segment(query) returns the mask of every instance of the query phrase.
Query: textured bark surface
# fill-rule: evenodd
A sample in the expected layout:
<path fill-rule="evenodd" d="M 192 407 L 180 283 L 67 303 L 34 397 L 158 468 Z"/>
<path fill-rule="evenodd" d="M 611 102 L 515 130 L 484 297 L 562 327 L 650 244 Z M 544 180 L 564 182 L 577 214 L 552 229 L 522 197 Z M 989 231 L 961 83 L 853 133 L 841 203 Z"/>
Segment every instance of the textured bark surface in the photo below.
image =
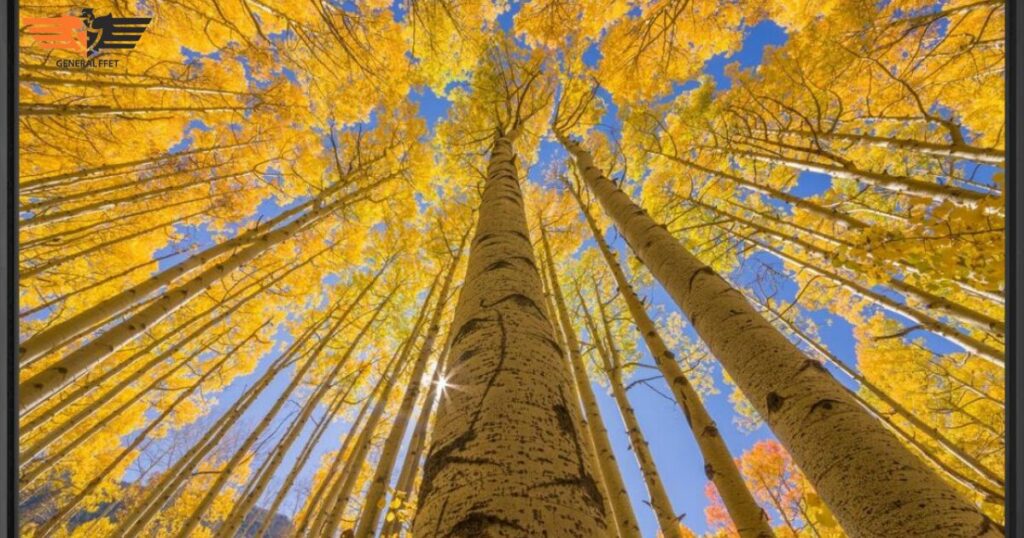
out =
<path fill-rule="evenodd" d="M 636 328 L 641 335 L 688 423 L 703 457 L 705 474 L 715 485 L 740 535 L 744 537 L 774 537 L 767 515 L 757 503 L 744 482 L 730 451 L 719 433 L 717 426 L 705 407 L 699 395 L 693 387 L 658 332 L 656 327 L 625 275 L 620 264 L 608 245 L 592 216 L 578 195 L 576 199 L 602 254 L 614 277 L 620 294 L 625 301 Z"/>
<path fill-rule="evenodd" d="M 600 413 L 595 394 L 590 382 L 585 364 L 581 355 L 581 346 L 570 320 L 570 315 L 558 279 L 544 227 L 541 232 L 549 284 L 554 300 L 559 322 L 566 340 L 575 383 L 582 403 L 587 425 L 604 488 L 610 504 L 615 525 L 621 538 L 640 537 L 640 532 L 637 520 L 613 450 L 603 418 Z"/>
<path fill-rule="evenodd" d="M 641 260 L 663 286 L 800 467 L 848 534 L 855 537 L 903 536 L 942 537 L 1002 536 L 997 527 L 918 459 L 858 403 L 817 361 L 809 358 L 757 313 L 739 292 L 690 253 L 593 165 L 592 157 L 575 142 L 559 137 L 574 158 L 586 183 Z"/>
<path fill-rule="evenodd" d="M 482 537 L 598 537 L 610 535 L 604 501 L 596 481 L 575 401 L 572 375 L 553 334 L 529 237 L 511 140 L 499 133 L 492 149 L 476 234 L 471 245 L 467 273 L 453 321 L 449 383 L 445 404 L 439 408 L 431 449 L 426 460 L 414 528 L 415 536 Z"/>

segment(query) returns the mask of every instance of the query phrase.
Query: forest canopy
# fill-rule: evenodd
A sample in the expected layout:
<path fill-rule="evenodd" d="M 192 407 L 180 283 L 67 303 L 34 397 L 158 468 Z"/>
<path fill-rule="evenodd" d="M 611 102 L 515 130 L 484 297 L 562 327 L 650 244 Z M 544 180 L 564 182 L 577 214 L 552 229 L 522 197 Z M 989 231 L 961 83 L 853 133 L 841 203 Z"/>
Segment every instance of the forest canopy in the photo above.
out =
<path fill-rule="evenodd" d="M 24 536 L 356 536 L 649 536 L 682 537 L 1001 536 L 1005 517 L 1005 3 L 1001 0 L 147 0 L 93 4 L 89 12 L 48 0 L 20 6 L 19 99 L 20 503 Z M 118 35 L 111 23 L 143 28 L 131 47 L 101 46 Z"/>

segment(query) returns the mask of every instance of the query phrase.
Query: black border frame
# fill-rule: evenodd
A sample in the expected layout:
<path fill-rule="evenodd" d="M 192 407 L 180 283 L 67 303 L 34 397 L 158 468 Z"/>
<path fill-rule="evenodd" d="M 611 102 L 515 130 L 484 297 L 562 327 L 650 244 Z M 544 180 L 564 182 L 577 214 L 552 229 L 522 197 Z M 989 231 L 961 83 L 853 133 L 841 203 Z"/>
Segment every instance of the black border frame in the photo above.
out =
<path fill-rule="evenodd" d="M 1024 334 L 1024 321 L 1019 310 L 1024 300 L 1024 289 L 1020 286 L 1024 278 L 1024 243 L 1022 237 L 1024 218 L 1018 211 L 1024 204 L 1024 187 L 1021 182 L 1018 158 L 1024 154 L 1024 140 L 1020 132 L 1024 119 L 1020 105 L 1024 100 L 1024 85 L 1021 80 L 1024 45 L 1017 32 L 1024 26 L 1024 11 L 1017 0 L 1007 0 L 1006 5 L 1007 14 L 1006 111 L 1007 132 L 1006 179 L 1005 185 L 1008 223 L 1006 269 L 1006 318 L 1010 329 L 1007 335 L 1008 344 L 1006 430 L 1006 505 L 1007 537 L 1024 536 L 1024 501 L 1020 494 L 1024 485 L 1018 448 L 1021 434 L 1024 429 L 1024 413 L 1020 412 L 1022 399 L 1019 391 L 1024 385 L 1024 369 L 1017 362 L 1021 355 L 1021 338 Z"/>
<path fill-rule="evenodd" d="M 4 259 L 0 266 L 0 302 L 3 306 L 0 316 L 3 322 L 3 330 L 0 334 L 0 346 L 3 350 L 4 373 L 0 378 L 0 399 L 3 403 L 3 417 L 0 426 L 0 475 L 3 481 L 3 498 L 0 504 L 0 521 L 4 535 L 12 537 L 19 535 L 17 482 L 18 458 L 17 442 L 18 438 L 17 399 L 18 378 L 17 345 L 18 295 L 17 256 L 18 144 L 17 76 L 18 42 L 18 0 L 7 0 L 0 16 L 3 35 L 0 58 L 4 107 L 0 117 L 4 126 L 0 133 L 0 162 L 5 180 L 4 188 L 0 190 L 0 200 L 4 217 L 0 223 L 0 238 Z"/>

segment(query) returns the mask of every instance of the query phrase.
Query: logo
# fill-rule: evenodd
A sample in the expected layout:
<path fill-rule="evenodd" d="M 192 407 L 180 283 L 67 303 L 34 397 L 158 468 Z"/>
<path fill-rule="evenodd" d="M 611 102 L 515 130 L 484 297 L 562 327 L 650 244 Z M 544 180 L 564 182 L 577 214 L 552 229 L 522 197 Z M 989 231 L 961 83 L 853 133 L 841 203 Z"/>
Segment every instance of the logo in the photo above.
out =
<path fill-rule="evenodd" d="M 92 8 L 84 8 L 79 15 L 25 19 L 26 33 L 32 36 L 35 44 L 41 48 L 49 50 L 63 50 L 79 54 L 84 60 L 69 62 L 64 66 L 58 60 L 58 67 L 88 67 L 96 63 L 94 58 L 106 50 L 130 50 L 134 48 L 151 21 L 151 17 L 114 17 L 110 14 L 97 17 Z M 106 66 L 116 66 L 117 60 L 100 60 L 100 64 Z"/>

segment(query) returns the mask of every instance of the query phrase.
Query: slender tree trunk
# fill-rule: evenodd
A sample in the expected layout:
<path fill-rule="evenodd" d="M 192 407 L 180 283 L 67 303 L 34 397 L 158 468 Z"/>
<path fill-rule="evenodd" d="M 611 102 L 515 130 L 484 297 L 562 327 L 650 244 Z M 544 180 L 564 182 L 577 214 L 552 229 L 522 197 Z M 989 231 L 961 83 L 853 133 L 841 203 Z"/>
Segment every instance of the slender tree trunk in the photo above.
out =
<path fill-rule="evenodd" d="M 615 344 L 609 320 L 595 281 L 594 291 L 604 333 L 603 343 L 598 328 L 591 323 L 588 327 L 608 378 L 612 394 L 621 415 L 631 447 L 643 476 L 650 499 L 650 505 L 657 519 L 662 535 L 666 538 L 683 538 L 679 528 L 679 520 L 669 498 L 647 442 L 626 392 L 623 377 L 623 362 Z M 587 321 L 591 322 L 592 317 L 583 302 L 583 307 Z"/>
<path fill-rule="evenodd" d="M 383 387 L 386 375 L 379 379 L 364 402 L 346 434 L 342 443 L 325 475 L 308 499 L 306 508 L 298 519 L 294 526 L 295 530 L 294 537 L 305 537 L 312 521 L 310 517 L 315 513 L 323 513 L 317 511 L 329 485 L 333 483 L 331 479 L 337 472 L 343 458 L 348 452 L 349 446 L 355 441 L 363 421 L 375 400 L 374 395 Z"/>
<path fill-rule="evenodd" d="M 837 209 L 825 207 L 813 202 L 771 187 L 753 182 L 736 175 L 708 168 L 689 160 L 662 153 L 656 153 L 670 160 L 702 172 L 729 180 L 748 189 L 774 198 L 833 222 L 841 223 L 852 229 L 860 229 L 869 228 L 868 224 Z"/>
<path fill-rule="evenodd" d="M 332 385 L 331 381 L 340 370 L 337 365 L 324 379 L 319 390 L 311 395 L 285 435 L 276 445 L 252 483 L 241 498 L 236 500 L 235 505 L 215 534 L 215 538 L 231 538 L 236 534 L 244 519 L 253 509 L 281 464 L 285 455 L 303 430 L 318 405 Z M 357 384 L 364 368 L 356 371 L 346 389 L 338 393 L 325 414 L 320 424 L 315 426 L 297 461 L 287 476 L 274 505 L 268 510 L 264 519 L 269 524 L 275 514 L 279 501 L 290 487 L 290 481 L 294 479 L 312 448 L 311 444 L 317 440 L 326 428 L 327 424 Z M 351 353 L 337 364 L 343 364 Z"/>
<path fill-rule="evenodd" d="M 132 373 L 91 401 L 70 418 L 61 422 L 60 426 L 49 424 L 61 411 L 110 379 L 164 342 L 164 338 L 155 339 L 125 360 L 120 362 L 59 400 L 29 421 L 23 422 L 20 429 L 23 439 L 41 425 L 46 424 L 53 429 L 47 433 L 46 444 L 50 443 L 90 415 L 101 409 L 103 405 L 115 398 L 153 368 L 161 364 L 185 347 L 189 343 L 207 330 L 221 322 L 249 301 L 280 281 L 288 275 L 311 262 L 328 249 L 324 249 L 301 263 L 293 265 L 279 275 L 263 283 L 253 283 L 234 293 L 239 296 L 250 287 L 258 288 L 240 299 L 228 308 L 210 319 L 192 332 L 146 362 Z M 178 326 L 176 330 L 168 333 L 167 337 L 184 330 L 187 326 L 214 310 L 219 304 Z M 42 441 L 36 440 L 33 444 L 43 445 L 39 449 L 46 448 Z"/>
<path fill-rule="evenodd" d="M 571 323 L 571 318 L 559 283 L 545 229 L 541 225 L 541 235 L 551 292 L 554 297 L 557 316 L 565 336 L 575 380 L 587 420 L 587 424 L 604 485 L 604 490 L 609 499 L 617 529 L 621 538 L 640 537 L 639 525 L 613 450 L 604 421 L 600 413 L 596 397 L 589 379 L 587 369 L 581 354 L 581 347 L 576 332 Z"/>
<path fill-rule="evenodd" d="M 760 241 L 749 239 L 751 243 L 763 250 L 771 253 L 797 266 L 819 275 L 873 302 L 884 309 L 905 317 L 917 323 L 920 327 L 964 348 L 990 363 L 1005 369 L 1005 357 L 1002 351 L 971 336 L 947 325 L 926 314 L 910 307 L 887 296 L 873 291 L 869 288 L 839 274 L 799 259 L 789 253 Z"/>
<path fill-rule="evenodd" d="M 624 299 L 637 330 L 642 336 L 649 351 L 671 391 L 692 432 L 703 457 L 705 474 L 713 481 L 740 535 L 744 537 L 770 537 L 774 536 L 769 520 L 764 511 L 757 503 L 743 479 L 728 447 L 720 434 L 715 422 L 706 409 L 699 395 L 689 381 L 658 332 L 656 327 L 626 276 L 616 256 L 611 250 L 593 217 L 579 195 L 571 186 L 566 185 L 575 197 L 596 242 L 616 282 L 620 296 Z"/>
<path fill-rule="evenodd" d="M 69 180 L 85 180 L 89 176 L 99 173 L 136 167 L 140 165 L 151 164 L 168 160 L 179 159 L 190 156 L 243 146 L 248 143 L 233 144 L 192 149 L 172 154 L 163 154 L 136 160 L 110 164 L 70 172 L 54 174 L 47 176 L 33 178 L 22 181 L 19 186 L 21 192 L 26 193 L 45 187 L 51 187 L 63 184 L 69 184 Z M 107 175 L 99 177 L 110 177 Z"/>
<path fill-rule="evenodd" d="M 999 489 L 998 493 L 991 489 L 987 492 L 1001 495 L 1005 483 L 1000 476 L 959 447 L 942 433 L 912 413 L 884 391 L 833 354 L 823 345 L 802 330 L 793 322 L 787 319 L 769 305 L 757 302 L 762 307 L 799 339 L 816 351 L 827 363 L 831 364 L 856 382 L 869 393 L 880 400 L 896 414 L 937 443 L 949 454 L 989 482 L 988 488 L 994 487 Z M 870 405 L 875 416 L 886 416 Z M 891 421 L 886 417 L 885 422 Z"/>
<path fill-rule="evenodd" d="M 39 537 L 46 537 L 67 518 L 72 515 L 72 511 L 102 483 L 117 467 L 126 458 L 134 452 L 149 435 L 154 430 L 184 401 L 190 397 L 215 373 L 219 371 L 224 364 L 233 354 L 234 350 L 224 355 L 205 372 L 190 386 L 181 392 L 171 403 L 167 405 L 155 419 L 140 432 L 134 438 L 120 453 L 83 488 L 63 506 L 48 521 L 38 528 L 35 535 Z M 234 348 L 236 350 L 256 335 L 263 325 Z"/>
<path fill-rule="evenodd" d="M 553 336 L 553 328 L 543 306 L 543 294 L 528 232 L 511 138 L 499 131 L 493 145 L 466 277 L 453 320 L 451 382 L 456 388 L 438 412 L 431 449 L 425 464 L 414 531 L 417 536 L 538 536 L 545 535 L 598 537 L 610 534 L 604 502 L 587 454 L 577 406 L 572 401 L 572 375 Z"/>
<path fill-rule="evenodd" d="M 971 207 L 991 196 L 966 189 L 920 180 L 904 176 L 894 176 L 889 174 L 842 167 L 789 157 L 782 157 L 751 151 L 731 149 L 709 148 L 734 155 L 750 158 L 758 161 L 781 165 L 800 171 L 815 172 L 852 180 L 889 191 L 926 198 L 936 203 L 940 203 L 947 200 L 955 204 Z"/>
<path fill-rule="evenodd" d="M 207 212 L 206 208 L 183 215 L 176 215 L 170 219 L 149 226 L 145 228 L 135 230 L 125 235 L 91 245 L 85 248 L 66 255 L 60 255 L 51 257 L 44 255 L 46 261 L 30 267 L 24 267 L 20 272 L 20 278 L 26 280 L 81 257 L 107 249 L 113 245 L 138 238 L 157 231 L 166 229 L 178 223 L 186 223 L 191 219 Z M 58 248 L 58 252 L 68 252 L 63 248 Z"/>
<path fill-rule="evenodd" d="M 199 525 L 203 516 L 225 485 L 234 471 L 249 454 L 249 450 L 256 442 L 270 424 L 278 412 L 306 376 L 319 357 L 320 353 L 339 331 L 347 316 L 342 316 L 319 342 L 303 365 L 294 374 L 291 381 L 254 429 L 250 431 L 248 436 L 232 457 L 222 468 L 214 482 L 186 520 L 177 534 L 177 538 L 186 538 Z M 335 377 L 356 350 L 359 343 L 376 321 L 379 314 L 397 291 L 396 286 L 375 309 L 374 313 L 349 345 L 347 350 L 343 356 L 335 360 L 334 364 L 310 399 L 319 399 L 324 393 L 331 379 Z M 302 413 L 311 412 L 315 405 L 306 407 Z"/>
<path fill-rule="evenodd" d="M 245 392 L 225 413 L 200 441 L 195 444 L 164 474 L 156 484 L 151 486 L 138 506 L 123 517 L 113 535 L 118 536 L 133 536 L 142 531 L 187 476 L 188 472 L 210 452 L 233 425 L 238 418 L 243 415 L 261 393 L 284 367 L 292 362 L 292 358 L 301 354 L 301 349 L 317 330 L 327 323 L 341 306 L 339 300 L 323 317 L 313 324 L 274 362 L 249 391 Z M 369 291 L 389 262 L 387 262 L 375 276 L 361 291 L 356 300 L 352 301 L 340 317 L 345 320 L 365 294 Z"/>
<path fill-rule="evenodd" d="M 286 225 L 262 235 L 246 246 L 212 267 L 208 268 L 189 281 L 168 291 L 157 300 L 88 343 L 70 353 L 49 367 L 22 383 L 19 388 L 19 409 L 23 413 L 31 409 L 42 400 L 53 394 L 141 333 L 143 329 L 156 323 L 230 272 L 276 245 L 290 238 L 302 229 L 346 201 L 351 193 L 328 205 L 318 205 Z"/>
<path fill-rule="evenodd" d="M 381 391 L 381 395 L 356 443 L 352 453 L 346 461 L 346 465 L 332 487 L 322 510 L 311 529 L 311 534 L 320 534 L 327 537 L 334 536 L 340 529 L 343 515 L 356 488 L 362 467 L 373 446 L 374 436 L 378 425 L 387 407 L 391 392 L 405 368 L 418 340 L 428 310 L 426 301 L 418 315 L 410 334 L 397 350 L 395 355 L 383 374 L 387 379 Z M 395 363 L 394 371 L 388 375 L 391 366 L 391 362 Z"/>
<path fill-rule="evenodd" d="M 41 439 L 25 449 L 19 456 L 23 473 L 19 480 L 23 488 L 51 468 L 58 462 L 98 432 L 102 430 L 113 420 L 119 417 L 156 387 L 182 368 L 188 365 L 223 335 L 220 335 L 212 341 L 199 347 L 180 363 L 154 380 L 141 390 L 108 412 L 83 431 L 74 436 L 71 440 L 64 443 L 56 450 L 48 451 L 42 461 L 36 461 L 33 466 L 31 458 L 37 455 L 70 430 L 88 420 L 90 414 L 87 408 L 71 420 L 65 421 L 60 428 L 56 428 Z M 246 343 L 252 338 L 246 338 Z M 231 351 L 236 352 L 237 347 Z"/>
<path fill-rule="evenodd" d="M 589 153 L 560 134 L 559 138 L 575 158 L 583 178 L 639 257 L 663 285 L 709 347 L 786 448 L 850 536 L 1000 537 L 996 525 L 969 503 L 912 454 L 886 428 L 862 408 L 818 362 L 809 358 L 757 313 L 741 294 L 686 250 L 596 168 Z M 926 514 L 918 508 L 922 504 L 930 507 Z"/>
<path fill-rule="evenodd" d="M 433 353 L 433 347 L 440 330 L 440 325 L 453 279 L 468 231 L 457 253 L 452 259 L 444 279 L 424 341 L 419 350 L 408 385 L 377 463 L 377 468 L 364 497 L 363 508 L 355 528 L 355 538 L 369 538 L 375 533 L 380 513 L 384 506 L 388 486 L 401 443 L 405 437 L 406 429 L 421 389 L 423 377 L 427 370 L 429 360 Z M 424 303 L 425 309 L 433 292 L 433 286 Z"/>
<path fill-rule="evenodd" d="M 860 144 L 894 150 L 904 150 L 935 157 L 969 160 L 976 162 L 995 165 L 1002 165 L 1005 161 L 1005 151 L 976 147 L 961 143 L 947 144 L 935 143 L 911 139 L 894 138 L 863 134 L 831 132 L 815 132 L 798 130 L 778 131 L 780 132 L 819 139 L 848 141 Z"/>
<path fill-rule="evenodd" d="M 421 462 L 436 399 L 444 395 L 438 393 L 438 388 L 444 377 L 444 368 L 449 350 L 446 345 L 443 356 L 439 360 L 431 379 L 430 386 L 421 408 L 414 431 L 409 443 L 401 471 L 397 481 L 393 497 L 393 502 L 400 502 L 400 506 L 390 505 L 381 533 L 381 537 L 388 537 L 399 534 L 403 524 L 399 519 L 398 510 L 408 505 L 412 500 L 410 496 L 419 471 Z"/>
<path fill-rule="evenodd" d="M 285 478 L 274 499 L 268 507 L 257 531 L 254 536 L 265 536 L 277 515 L 277 511 L 293 485 L 296 478 L 308 461 L 313 451 L 336 414 L 344 403 L 347 396 L 341 396 L 333 409 L 327 411 L 318 426 L 307 441 L 294 464 Z M 239 511 L 240 517 L 244 518 L 246 512 Z M 226 534 L 226 538 L 231 538 L 234 534 Z"/>
<path fill-rule="evenodd" d="M 893 289 L 918 302 L 925 310 L 934 311 L 941 315 L 946 315 L 961 323 L 979 328 L 1000 336 L 1005 335 L 1005 325 L 1002 321 L 936 295 L 895 277 L 891 277 L 884 283 Z M 708 210 L 718 215 L 740 223 L 767 235 L 773 236 L 800 247 L 803 250 L 820 258 L 827 263 L 831 263 L 837 254 L 794 235 L 785 233 L 737 215 L 722 210 L 710 204 L 698 200 L 688 199 L 689 203 Z M 868 252 L 868 259 L 859 261 L 866 264 L 877 264 Z M 896 264 L 905 270 L 910 269 L 897 261 Z"/>
<path fill-rule="evenodd" d="M 593 427 L 590 422 L 587 408 L 583 406 L 583 397 L 580 384 L 588 381 L 581 380 L 572 364 L 569 365 L 573 373 L 576 400 L 581 407 L 579 411 L 583 416 L 582 425 L 586 431 L 585 439 L 587 452 L 592 461 L 592 466 L 594 470 L 594 477 L 604 500 L 605 509 L 608 518 L 612 523 L 612 530 L 621 535 L 619 529 L 621 525 L 611 501 L 610 489 L 603 470 L 606 462 L 601 461 L 593 435 Z M 563 349 L 568 349 L 567 339 L 563 329 L 564 323 L 552 297 L 550 278 L 544 261 L 539 269 L 544 291 L 545 305 L 555 327 L 554 332 L 557 344 Z M 537 258 L 542 259 L 543 255 Z M 603 423 L 599 426 L 604 427 Z"/>
<path fill-rule="evenodd" d="M 163 287 L 170 285 L 173 281 L 223 255 L 242 248 L 255 241 L 289 219 L 301 214 L 324 200 L 326 196 L 334 193 L 341 184 L 326 190 L 317 198 L 298 205 L 230 239 L 208 248 L 173 266 L 161 271 L 139 284 L 131 287 L 66 320 L 35 335 L 22 343 L 19 348 L 19 359 L 23 368 L 33 360 L 58 348 L 69 340 L 104 321 L 116 316 Z"/>

